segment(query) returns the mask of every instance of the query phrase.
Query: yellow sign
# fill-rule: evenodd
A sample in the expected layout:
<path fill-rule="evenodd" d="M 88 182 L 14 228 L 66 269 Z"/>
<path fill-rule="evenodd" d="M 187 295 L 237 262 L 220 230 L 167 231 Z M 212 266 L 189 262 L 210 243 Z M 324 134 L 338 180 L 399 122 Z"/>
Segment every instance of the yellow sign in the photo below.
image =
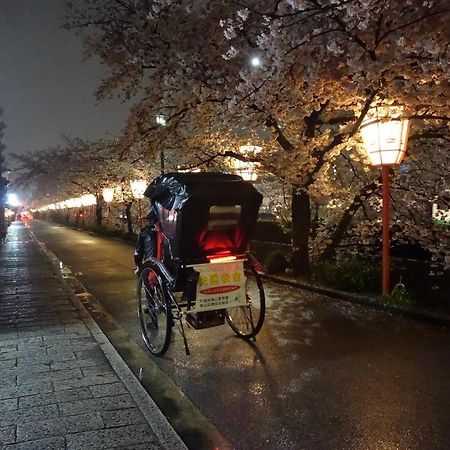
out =
<path fill-rule="evenodd" d="M 245 278 L 243 265 L 244 260 L 219 263 L 210 263 L 193 266 L 194 269 L 200 273 L 197 288 L 197 296 L 194 311 L 204 311 L 228 308 L 238 306 L 242 306 L 246 304 Z"/>

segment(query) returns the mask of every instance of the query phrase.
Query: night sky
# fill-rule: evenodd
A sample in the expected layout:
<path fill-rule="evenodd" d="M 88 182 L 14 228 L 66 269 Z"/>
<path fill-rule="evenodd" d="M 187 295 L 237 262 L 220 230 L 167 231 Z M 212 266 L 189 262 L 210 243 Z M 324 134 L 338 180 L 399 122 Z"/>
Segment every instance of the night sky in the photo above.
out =
<path fill-rule="evenodd" d="M 123 126 L 129 108 L 116 99 L 99 102 L 95 99 L 94 93 L 103 76 L 103 68 L 97 60 L 83 61 L 82 38 L 69 31 L 59 29 L 64 20 L 65 0 L 0 0 L 0 106 L 4 111 L 2 118 L 7 126 L 3 143 L 7 145 L 7 152 L 19 153 L 31 150 L 37 150 L 60 143 L 63 134 L 90 139 L 95 139 L 118 134 Z"/>

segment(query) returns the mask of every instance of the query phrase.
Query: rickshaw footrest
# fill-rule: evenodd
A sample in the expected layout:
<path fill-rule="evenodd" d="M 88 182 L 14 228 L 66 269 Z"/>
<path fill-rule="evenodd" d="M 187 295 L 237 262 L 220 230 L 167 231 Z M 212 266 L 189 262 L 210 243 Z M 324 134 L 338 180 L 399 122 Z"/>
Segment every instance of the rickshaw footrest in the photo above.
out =
<path fill-rule="evenodd" d="M 220 310 L 206 311 L 195 313 L 188 313 L 186 316 L 186 321 L 195 329 L 202 329 L 222 325 L 225 323 L 225 319 L 224 310 L 222 309 Z"/>

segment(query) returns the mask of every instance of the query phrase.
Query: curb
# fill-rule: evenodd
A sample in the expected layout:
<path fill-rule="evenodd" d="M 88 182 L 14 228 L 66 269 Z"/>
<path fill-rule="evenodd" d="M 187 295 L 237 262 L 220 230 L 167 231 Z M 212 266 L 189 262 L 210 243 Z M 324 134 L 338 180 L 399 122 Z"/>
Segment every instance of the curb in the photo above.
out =
<path fill-rule="evenodd" d="M 446 328 L 450 328 L 450 316 L 416 309 L 405 309 L 381 303 L 375 298 L 363 296 L 310 284 L 302 282 L 266 274 L 260 273 L 261 278 L 280 284 L 296 287 L 304 290 L 317 293 L 328 296 L 333 300 L 342 301 L 354 304 L 406 318 L 415 320 Z"/>
<path fill-rule="evenodd" d="M 61 274 L 55 271 L 55 274 L 61 282 L 75 307 L 114 370 L 123 383 L 141 411 L 150 426 L 164 448 L 178 450 L 188 450 L 188 448 L 180 438 L 156 404 L 136 378 L 133 373 L 94 320 Z M 54 267 L 56 262 L 61 263 L 56 255 L 51 251 L 29 230 L 32 237 L 39 246 L 41 251 L 52 265 Z M 71 273 L 69 269 L 64 266 L 64 272 Z"/>

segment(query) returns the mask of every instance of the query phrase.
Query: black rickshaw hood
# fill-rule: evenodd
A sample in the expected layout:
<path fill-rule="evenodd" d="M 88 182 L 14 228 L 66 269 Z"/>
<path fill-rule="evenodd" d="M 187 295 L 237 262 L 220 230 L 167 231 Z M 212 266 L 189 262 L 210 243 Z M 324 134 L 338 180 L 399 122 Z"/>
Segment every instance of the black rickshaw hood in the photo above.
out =
<path fill-rule="evenodd" d="M 161 175 L 158 177 L 149 185 L 144 194 L 148 198 L 161 204 L 165 209 L 172 210 L 180 210 L 189 199 L 213 199 L 227 195 L 233 196 L 234 194 L 238 194 L 240 198 L 250 198 L 259 205 L 262 200 L 262 195 L 255 189 L 251 183 L 245 181 L 238 175 L 215 172 L 181 173 L 174 172 Z"/>

